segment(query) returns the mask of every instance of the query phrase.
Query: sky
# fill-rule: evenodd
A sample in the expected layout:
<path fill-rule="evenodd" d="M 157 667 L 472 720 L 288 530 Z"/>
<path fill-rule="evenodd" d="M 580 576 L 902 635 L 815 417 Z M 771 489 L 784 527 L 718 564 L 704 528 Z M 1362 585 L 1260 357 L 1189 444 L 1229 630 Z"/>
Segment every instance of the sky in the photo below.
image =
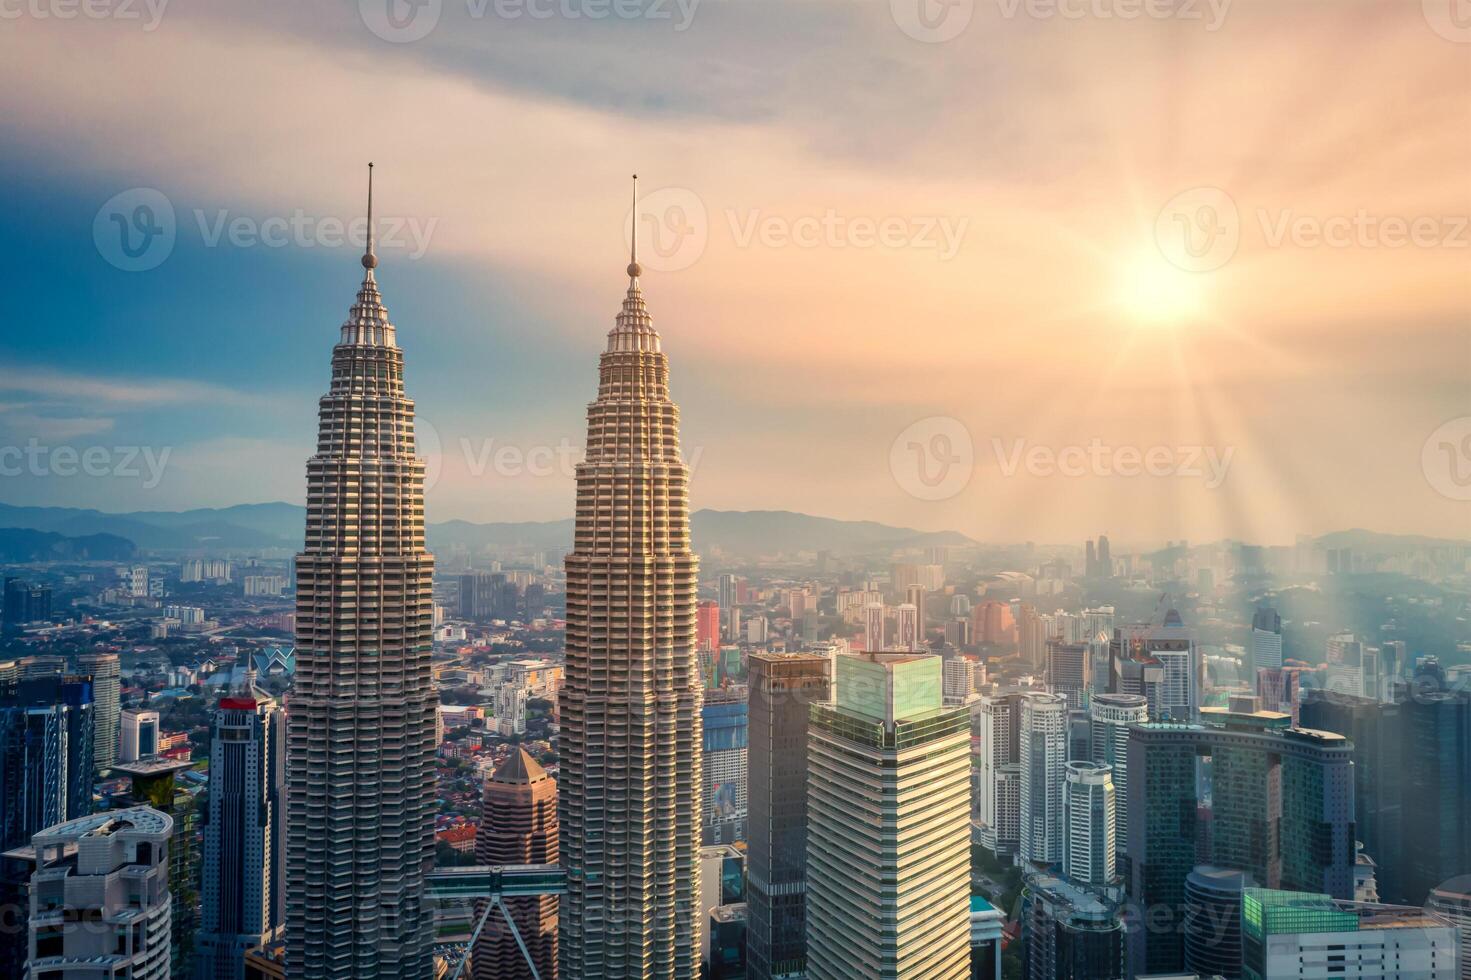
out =
<path fill-rule="evenodd" d="M 541 520 L 568 517 L 598 354 L 627 284 L 630 175 L 637 172 L 643 289 L 669 357 L 696 507 L 788 510 L 966 533 L 985 541 L 1065 542 L 1105 532 L 1118 544 L 1229 537 L 1272 543 L 1347 528 L 1471 538 L 1471 21 L 1458 0 L 380 0 L 304 3 L 288 0 L 0 0 L 0 501 L 134 511 L 301 499 L 330 352 L 359 281 L 367 161 L 374 160 L 380 284 L 403 348 L 429 470 L 428 520 Z"/>

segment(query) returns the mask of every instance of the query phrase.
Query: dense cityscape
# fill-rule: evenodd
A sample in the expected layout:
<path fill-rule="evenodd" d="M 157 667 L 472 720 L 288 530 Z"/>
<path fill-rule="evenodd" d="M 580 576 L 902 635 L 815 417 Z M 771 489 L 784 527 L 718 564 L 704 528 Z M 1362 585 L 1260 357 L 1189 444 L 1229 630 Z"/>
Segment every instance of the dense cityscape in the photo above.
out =
<path fill-rule="evenodd" d="M 765 512 L 692 514 L 669 364 L 644 295 L 636 239 L 624 296 L 600 359 L 576 486 L 576 521 L 477 529 L 429 524 L 406 359 L 377 282 L 378 258 L 368 235 L 361 283 L 332 354 L 315 455 L 306 463 L 307 505 L 123 515 L 55 508 L 7 508 L 0 705 L 0 886 L 8 925 L 0 936 L 0 975 L 46 980 L 81 978 L 709 978 L 1121 980 L 1126 977 L 1370 977 L 1455 980 L 1471 974 L 1471 542 L 1346 531 L 1274 547 L 1226 539 L 1117 551 L 1104 533 L 1079 545 L 986 545 L 962 535 Z"/>

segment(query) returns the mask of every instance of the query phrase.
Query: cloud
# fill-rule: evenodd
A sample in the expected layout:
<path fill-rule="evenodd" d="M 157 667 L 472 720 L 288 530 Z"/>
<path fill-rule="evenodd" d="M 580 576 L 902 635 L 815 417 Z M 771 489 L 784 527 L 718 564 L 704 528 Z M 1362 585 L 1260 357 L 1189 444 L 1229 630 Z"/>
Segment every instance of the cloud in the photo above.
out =
<path fill-rule="evenodd" d="M 219 386 L 179 379 L 122 379 L 64 373 L 38 368 L 0 368 L 0 392 L 41 396 L 48 402 L 59 404 L 95 404 L 100 402 L 122 408 L 146 408 L 158 406 L 197 403 L 240 405 L 257 404 L 256 396 Z"/>
<path fill-rule="evenodd" d="M 67 440 L 82 436 L 98 435 L 113 430 L 115 419 L 100 417 L 64 417 L 6 413 L 0 419 L 6 430 L 18 438 L 27 439 L 33 438 L 42 442 Z"/>

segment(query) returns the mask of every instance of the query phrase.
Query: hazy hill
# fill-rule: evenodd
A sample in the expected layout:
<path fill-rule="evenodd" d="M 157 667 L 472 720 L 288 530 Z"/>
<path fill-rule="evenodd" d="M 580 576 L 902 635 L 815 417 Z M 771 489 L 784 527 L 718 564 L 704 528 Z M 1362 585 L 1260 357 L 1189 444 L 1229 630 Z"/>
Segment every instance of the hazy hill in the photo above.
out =
<path fill-rule="evenodd" d="M 109 513 L 78 508 L 0 506 L 0 527 L 28 528 L 71 536 L 105 534 L 126 538 L 144 550 L 299 548 L 305 519 L 304 508 L 284 502 L 172 512 Z M 957 532 L 926 532 L 867 521 L 845 521 L 783 511 L 727 511 L 699 510 L 692 515 L 692 534 L 696 551 L 721 550 L 729 554 L 746 556 L 826 550 L 840 555 L 931 545 L 966 545 L 974 542 Z M 523 547 L 556 551 L 570 547 L 574 530 L 571 518 L 557 521 L 480 523 L 456 521 L 429 524 L 426 535 L 431 550 L 444 550 L 456 542 L 476 551 L 486 547 Z"/>
<path fill-rule="evenodd" d="M 91 560 L 110 561 L 130 560 L 137 552 L 131 541 L 108 534 L 98 534 L 79 537 L 67 537 L 57 533 L 18 528 L 0 528 L 0 561 L 17 563 L 39 561 Z"/>

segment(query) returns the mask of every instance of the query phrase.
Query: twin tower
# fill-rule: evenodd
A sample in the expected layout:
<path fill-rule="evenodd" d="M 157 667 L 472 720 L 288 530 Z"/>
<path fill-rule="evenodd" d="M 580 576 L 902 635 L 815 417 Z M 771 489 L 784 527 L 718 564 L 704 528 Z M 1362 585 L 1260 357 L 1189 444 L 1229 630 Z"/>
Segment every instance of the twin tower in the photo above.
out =
<path fill-rule="evenodd" d="M 305 549 L 297 558 L 297 675 L 288 706 L 287 963 L 290 975 L 318 980 L 409 980 L 431 976 L 432 917 L 423 878 L 434 862 L 436 696 L 430 671 L 433 559 L 425 547 L 424 462 L 416 456 L 413 403 L 403 386 L 403 354 L 376 283 L 370 170 L 368 233 L 363 280 L 333 353 L 330 388 L 320 401 L 318 447 L 309 461 Z M 559 907 L 561 977 L 680 980 L 696 976 L 701 790 L 699 727 L 702 688 L 694 652 L 698 561 L 690 549 L 687 466 L 680 455 L 678 410 L 668 393 L 668 364 L 643 297 L 635 245 L 625 297 L 600 359 L 597 398 L 588 405 L 585 460 L 577 466 L 575 541 L 566 558 L 567 654 L 560 708 L 559 825 L 567 891 Z"/>

